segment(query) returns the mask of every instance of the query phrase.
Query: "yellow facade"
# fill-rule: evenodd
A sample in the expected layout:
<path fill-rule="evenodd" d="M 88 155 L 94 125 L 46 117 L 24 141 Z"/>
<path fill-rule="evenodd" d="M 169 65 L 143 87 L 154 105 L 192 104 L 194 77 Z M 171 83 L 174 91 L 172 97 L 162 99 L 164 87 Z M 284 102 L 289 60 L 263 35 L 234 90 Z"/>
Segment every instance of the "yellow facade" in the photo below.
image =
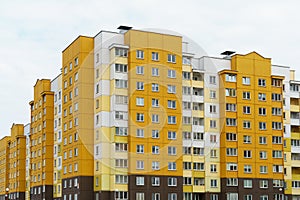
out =
<path fill-rule="evenodd" d="M 231 70 L 225 70 L 220 73 L 221 80 L 220 89 L 226 93 L 229 89 L 235 91 L 223 96 L 224 102 L 221 106 L 221 116 L 223 116 L 221 127 L 223 127 L 221 134 L 221 178 L 235 177 L 244 178 L 283 179 L 283 170 L 279 173 L 273 173 L 273 165 L 278 165 L 283 166 L 283 156 L 276 158 L 272 158 L 272 151 L 278 151 L 283 152 L 283 143 L 277 144 L 272 143 L 272 137 L 277 136 L 283 140 L 283 127 L 277 130 L 272 129 L 272 123 L 277 122 L 282 124 L 283 120 L 283 115 L 277 116 L 272 115 L 272 107 L 283 109 L 282 101 L 272 101 L 271 99 L 273 92 L 282 96 L 282 83 L 283 77 L 272 77 L 271 74 L 271 60 L 263 57 L 254 52 L 246 55 L 233 55 L 231 62 Z M 230 171 L 227 167 L 227 163 L 237 163 L 238 170 Z M 237 106 L 235 111 L 226 111 L 226 102 Z M 279 87 L 271 86 L 273 78 L 278 79 L 281 83 Z M 228 148 L 232 148 L 237 149 L 237 154 L 232 156 L 228 155 Z M 227 134 L 230 133 L 236 134 L 236 140 L 232 141 L 228 141 Z M 246 164 L 252 167 L 252 172 L 246 172 L 243 170 Z M 266 166 L 267 171 L 264 173 L 260 172 L 260 166 Z M 266 158 L 260 158 L 260 151 L 266 152 Z M 265 95 L 265 99 L 259 99 L 261 94 Z M 259 123 L 264 123 L 264 128 L 260 127 Z M 259 113 L 260 108 L 264 110 L 264 113 Z"/>
<path fill-rule="evenodd" d="M 21 196 L 25 195 L 26 188 L 25 183 L 26 182 L 25 175 L 26 167 L 25 163 L 26 157 L 26 139 L 24 135 L 24 125 L 20 124 L 13 124 L 11 128 L 11 140 L 9 144 L 9 166 L 10 166 L 8 178 L 9 178 L 9 185 L 8 183 L 9 193 L 11 197 L 21 197 Z"/>
<path fill-rule="evenodd" d="M 182 152 L 181 121 L 182 117 L 181 113 L 182 85 L 182 80 L 181 76 L 182 70 L 182 42 L 181 37 L 133 30 L 129 30 L 125 35 L 125 44 L 129 46 L 128 69 L 128 73 L 129 81 L 128 85 L 129 103 L 129 137 L 128 141 L 129 145 L 129 174 L 142 174 L 155 175 L 182 176 Z M 137 161 L 141 159 L 141 155 L 137 153 L 137 145 L 144 145 L 144 152 L 142 158 L 144 162 L 144 170 L 137 169 Z M 178 153 L 174 156 L 167 156 L 168 146 L 175 146 Z M 172 140 L 168 139 L 168 131 L 175 131 L 177 136 L 176 140 Z M 168 170 L 168 162 L 176 162 L 177 169 L 173 171 Z M 160 170 L 155 170 L 151 169 L 152 161 L 159 161 Z M 176 109 L 168 109 L 168 100 L 176 101 Z M 136 137 L 137 129 L 144 129 L 144 138 L 140 138 Z M 136 74 L 137 66 L 144 66 L 144 75 Z M 136 98 L 144 98 L 144 106 L 136 106 Z M 175 70 L 176 74 L 176 78 L 168 78 L 168 70 Z M 168 61 L 168 54 L 176 55 L 176 61 L 172 63 Z M 168 85 L 172 85 L 176 87 L 176 92 L 172 94 L 168 92 Z M 175 124 L 168 124 L 168 116 L 174 116 L 176 120 Z M 136 118 L 138 113 L 143 114 L 145 119 L 138 123 Z M 159 130 L 159 138 L 152 138 L 152 130 Z M 153 98 L 157 99 L 159 103 L 158 107 L 154 108 L 151 104 Z M 144 86 L 144 90 L 137 90 L 137 82 L 143 82 Z M 158 84 L 159 88 L 157 92 L 152 92 L 152 83 Z M 151 118 L 153 114 L 158 115 L 158 123 L 153 123 Z M 153 146 L 158 146 L 159 150 L 159 154 L 153 154 L 152 151 Z M 152 68 L 159 68 L 157 77 L 152 75 Z M 158 53 L 158 59 L 154 61 L 152 58 L 152 52 Z M 137 51 L 143 51 L 143 58 L 137 58 Z"/>
<path fill-rule="evenodd" d="M 63 139 L 62 148 L 63 160 L 62 179 L 80 176 L 93 176 L 93 167 L 85 167 L 88 166 L 93 166 L 93 114 L 94 110 L 93 97 L 94 99 L 93 90 L 93 79 L 94 75 L 93 60 L 93 38 L 80 36 L 63 51 L 62 85 L 62 141 Z M 78 110 L 74 110 L 77 105 Z M 78 155 L 74 152 L 77 151 Z"/>
<path fill-rule="evenodd" d="M 6 136 L 0 140 L 0 194 L 1 196 L 6 194 L 6 189 L 9 185 L 9 152 L 10 136 Z"/>

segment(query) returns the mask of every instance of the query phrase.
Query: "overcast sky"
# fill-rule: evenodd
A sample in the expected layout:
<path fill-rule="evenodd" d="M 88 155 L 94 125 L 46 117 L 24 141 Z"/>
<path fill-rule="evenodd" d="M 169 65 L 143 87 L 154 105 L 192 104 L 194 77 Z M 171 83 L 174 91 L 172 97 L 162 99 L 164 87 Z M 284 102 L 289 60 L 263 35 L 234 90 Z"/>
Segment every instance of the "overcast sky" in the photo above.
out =
<path fill-rule="evenodd" d="M 272 58 L 273 64 L 285 65 L 297 70 L 299 80 L 300 68 L 300 11 L 300 1 L 294 0 L 281 1 L 275 0 L 253 0 L 249 1 L 233 0 L 222 1 L 212 0 L 174 0 L 170 1 L 156 0 L 109 0 L 105 1 L 99 0 L 84 1 L 80 0 L 57 0 L 47 1 L 29 0 L 23 1 L 19 0 L 7 1 L 2 0 L 0 8 L 0 84 L 1 89 L 0 98 L 0 137 L 9 134 L 12 123 L 26 123 L 30 122 L 29 102 L 33 97 L 33 86 L 38 78 L 48 78 L 52 79 L 59 74 L 61 66 L 61 51 L 79 35 L 95 36 L 100 30 L 106 30 L 115 31 L 119 25 L 127 25 L 132 26 L 136 29 L 152 28 L 167 29 L 175 31 L 191 38 L 211 56 L 218 56 L 223 50 L 233 50 L 239 53 L 247 53 L 251 51 L 256 51 L 266 57 Z"/>

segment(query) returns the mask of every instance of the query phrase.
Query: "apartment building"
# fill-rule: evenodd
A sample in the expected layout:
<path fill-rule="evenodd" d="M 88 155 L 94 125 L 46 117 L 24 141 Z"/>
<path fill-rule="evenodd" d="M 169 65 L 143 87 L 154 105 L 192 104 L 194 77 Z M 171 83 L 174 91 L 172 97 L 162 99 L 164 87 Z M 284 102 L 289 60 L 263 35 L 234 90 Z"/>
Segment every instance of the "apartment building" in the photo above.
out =
<path fill-rule="evenodd" d="M 9 194 L 11 199 L 44 199 L 67 200 L 90 199 L 101 200 L 105 199 L 124 200 L 204 200 L 255 200 L 293 200 L 300 199 L 300 81 L 295 81 L 295 72 L 287 66 L 274 65 L 271 59 L 254 52 L 243 55 L 228 51 L 224 52 L 222 57 L 211 57 L 206 55 L 189 39 L 176 33 L 146 30 L 135 30 L 130 27 L 120 26 L 119 32 L 101 31 L 95 37 L 79 36 L 62 52 L 62 61 L 61 74 L 51 80 L 47 79 L 37 80 L 34 89 L 34 99 L 30 102 L 31 110 L 31 123 L 24 127 L 15 125 L 11 136 L 0 140 L 0 199 Z M 22 167 L 17 162 L 23 162 L 22 179 L 16 180 L 18 172 L 11 166 Z M 18 158 L 16 148 L 24 148 L 24 155 Z M 22 138 L 20 147 L 16 138 Z M 24 177 L 24 187 L 20 182 Z"/>
<path fill-rule="evenodd" d="M 10 136 L 4 136 L 0 141 L 0 198 L 1 200 L 5 200 L 6 196 L 7 194 L 8 196 L 9 187 L 8 189 L 9 183 L 9 162 L 8 164 L 9 158 L 9 152 Z"/>
<path fill-rule="evenodd" d="M 9 145 L 8 158 L 7 163 L 8 161 L 8 170 L 7 170 L 9 182 L 8 180 L 8 186 L 6 190 L 6 192 L 8 199 L 18 199 L 22 200 L 25 199 L 25 195 L 26 187 L 25 183 L 26 181 L 26 176 L 25 172 L 26 168 L 25 166 L 26 154 L 26 139 L 24 133 L 24 125 L 22 124 L 13 124 L 11 128 L 11 133 Z"/>

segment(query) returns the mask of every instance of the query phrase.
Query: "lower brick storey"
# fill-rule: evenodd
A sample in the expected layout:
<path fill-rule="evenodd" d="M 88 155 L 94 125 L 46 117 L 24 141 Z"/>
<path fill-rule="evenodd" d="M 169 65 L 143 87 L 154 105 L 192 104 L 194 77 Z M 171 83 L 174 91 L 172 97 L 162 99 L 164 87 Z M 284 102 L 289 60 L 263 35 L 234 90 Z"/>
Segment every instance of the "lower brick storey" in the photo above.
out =
<path fill-rule="evenodd" d="M 73 199 L 71 200 L 90 199 L 94 199 L 94 192 L 93 188 L 94 182 L 93 183 L 94 177 L 90 176 L 77 176 L 79 177 L 74 177 L 70 178 L 62 179 L 62 197 L 58 198 L 54 198 L 54 200 Z"/>
<path fill-rule="evenodd" d="M 51 185 L 46 185 L 45 187 L 41 186 L 31 187 L 30 192 L 30 199 L 33 200 L 38 200 L 42 199 L 47 200 L 52 200 L 53 190 L 53 186 Z"/>
<path fill-rule="evenodd" d="M 220 199 L 228 200 L 236 200 L 240 199 L 247 200 L 254 200 L 259 199 L 265 200 L 269 199 L 284 200 L 289 200 L 292 198 L 283 197 L 284 195 L 284 187 L 273 187 L 273 179 L 260 179 L 242 178 L 238 178 L 238 181 L 235 183 L 232 182 L 232 178 L 230 181 L 226 178 L 222 178 L 221 181 L 221 190 Z"/>

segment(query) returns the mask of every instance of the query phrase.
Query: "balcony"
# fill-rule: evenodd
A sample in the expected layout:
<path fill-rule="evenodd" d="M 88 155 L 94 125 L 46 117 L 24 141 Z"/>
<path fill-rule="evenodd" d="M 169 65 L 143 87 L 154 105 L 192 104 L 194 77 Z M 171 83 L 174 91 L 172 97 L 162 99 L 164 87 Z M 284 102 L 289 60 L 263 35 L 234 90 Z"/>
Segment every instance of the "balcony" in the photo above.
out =
<path fill-rule="evenodd" d="M 291 152 L 293 153 L 300 154 L 300 146 L 291 146 Z"/>
<path fill-rule="evenodd" d="M 298 112 L 291 112 L 291 125 L 298 126 L 300 126 L 300 113 Z"/>
<path fill-rule="evenodd" d="M 291 163 L 293 167 L 300 167 L 300 153 L 292 153 L 291 158 Z"/>
<path fill-rule="evenodd" d="M 195 87 L 202 88 L 204 87 L 203 76 L 205 76 L 201 73 L 197 72 L 193 72 L 192 75 L 192 86 Z"/>
<path fill-rule="evenodd" d="M 204 100 L 204 90 L 203 88 L 193 87 L 193 91 L 192 100 L 194 102 L 203 102 Z"/>

